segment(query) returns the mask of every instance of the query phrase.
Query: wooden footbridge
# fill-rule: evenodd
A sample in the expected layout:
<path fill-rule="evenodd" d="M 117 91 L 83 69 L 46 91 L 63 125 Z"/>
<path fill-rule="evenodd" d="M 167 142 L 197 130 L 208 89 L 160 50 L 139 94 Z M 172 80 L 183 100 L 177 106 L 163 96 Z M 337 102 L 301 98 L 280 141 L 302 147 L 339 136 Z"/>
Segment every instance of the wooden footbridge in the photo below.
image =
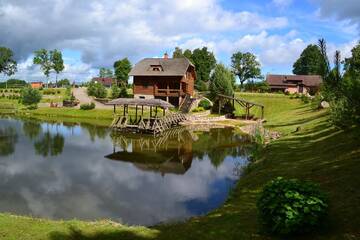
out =
<path fill-rule="evenodd" d="M 111 125 L 111 128 L 118 130 L 144 133 L 148 133 L 156 135 L 161 133 L 167 130 L 179 125 L 179 123 L 187 119 L 186 114 L 182 113 L 174 113 L 169 111 L 169 109 L 175 107 L 168 102 L 158 99 L 136 99 L 120 98 L 111 101 L 106 104 L 110 105 L 114 105 L 114 109 L 115 117 Z M 122 106 L 123 110 L 121 115 L 116 114 L 116 106 Z M 133 107 L 131 115 L 129 113 L 129 106 Z M 162 110 L 162 116 L 160 116 L 158 109 Z M 144 108 L 149 111 L 148 113 L 144 112 Z"/>

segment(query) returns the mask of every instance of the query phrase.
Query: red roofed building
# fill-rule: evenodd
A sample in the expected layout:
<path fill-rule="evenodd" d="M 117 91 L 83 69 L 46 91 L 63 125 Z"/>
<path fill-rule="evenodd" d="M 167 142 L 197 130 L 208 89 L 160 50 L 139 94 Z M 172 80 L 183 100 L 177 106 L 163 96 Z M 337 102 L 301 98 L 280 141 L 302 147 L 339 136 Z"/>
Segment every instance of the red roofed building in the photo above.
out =
<path fill-rule="evenodd" d="M 43 87 L 43 82 L 37 81 L 39 82 L 31 82 L 31 84 L 30 82 L 31 88 L 38 89 Z"/>
<path fill-rule="evenodd" d="M 91 80 L 94 82 L 100 83 L 104 86 L 107 87 L 111 87 L 114 81 L 114 79 L 110 77 L 100 78 L 102 77 L 96 77 Z"/>
<path fill-rule="evenodd" d="M 322 82 L 322 77 L 318 75 L 280 75 L 268 74 L 265 81 L 269 84 L 271 91 L 275 92 L 276 91 L 281 91 L 291 93 L 301 93 L 305 94 L 308 93 L 313 94 L 318 91 Z"/>

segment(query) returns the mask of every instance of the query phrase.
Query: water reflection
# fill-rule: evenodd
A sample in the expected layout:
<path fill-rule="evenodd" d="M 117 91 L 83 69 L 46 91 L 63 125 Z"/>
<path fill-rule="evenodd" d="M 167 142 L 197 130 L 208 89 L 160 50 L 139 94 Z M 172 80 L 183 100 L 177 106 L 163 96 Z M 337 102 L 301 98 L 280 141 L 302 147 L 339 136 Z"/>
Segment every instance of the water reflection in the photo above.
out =
<path fill-rule="evenodd" d="M 246 153 L 249 140 L 235 133 L 230 129 L 212 129 L 204 132 L 197 129 L 186 129 L 158 138 L 110 133 L 107 129 L 84 124 L 80 125 L 26 121 L 11 119 L 0 119 L 0 212 L 10 212 L 16 214 L 26 214 L 54 219 L 70 219 L 74 218 L 92 220 L 105 218 L 124 223 L 149 225 L 164 221 L 181 220 L 196 215 L 205 213 L 217 207 L 226 199 L 228 192 L 237 178 L 233 173 L 234 166 L 238 164 L 243 165 L 247 163 Z"/>
<path fill-rule="evenodd" d="M 35 141 L 34 146 L 36 153 L 44 157 L 51 156 L 56 156 L 62 153 L 65 141 L 63 136 L 60 133 L 52 134 L 48 131 L 44 133 L 44 134 L 39 140 Z"/>
<path fill-rule="evenodd" d="M 1 127 L 0 130 L 0 156 L 6 156 L 12 154 L 15 150 L 15 146 L 18 140 L 18 136 L 16 132 L 15 128 L 11 127 Z"/>

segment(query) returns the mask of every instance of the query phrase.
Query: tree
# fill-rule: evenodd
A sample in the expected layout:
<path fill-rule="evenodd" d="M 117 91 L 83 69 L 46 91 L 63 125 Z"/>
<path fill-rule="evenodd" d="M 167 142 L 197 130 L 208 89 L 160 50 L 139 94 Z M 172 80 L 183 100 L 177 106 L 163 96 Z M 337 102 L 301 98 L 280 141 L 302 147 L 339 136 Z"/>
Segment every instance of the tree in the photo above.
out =
<path fill-rule="evenodd" d="M 57 82 L 57 87 L 71 86 L 69 85 L 71 85 L 70 80 L 66 79 L 62 79 Z"/>
<path fill-rule="evenodd" d="M 251 53 L 247 52 L 245 53 L 239 52 L 237 52 L 232 55 L 231 59 L 231 63 L 232 71 L 239 79 L 241 88 L 243 87 L 243 83 L 249 79 L 260 78 L 261 76 L 260 63 L 256 60 L 256 56 Z"/>
<path fill-rule="evenodd" d="M 90 83 L 87 89 L 87 93 L 89 96 L 93 96 L 97 98 L 106 98 L 107 96 L 107 91 L 105 87 L 100 83 L 98 83 L 90 82 Z"/>
<path fill-rule="evenodd" d="M 132 66 L 130 61 L 126 58 L 119 60 L 114 63 L 115 75 L 117 82 L 118 85 L 127 87 L 129 77 L 129 73 L 131 70 Z"/>
<path fill-rule="evenodd" d="M 177 47 L 175 47 L 175 49 L 173 53 L 173 58 L 180 58 L 184 57 L 183 53 L 181 48 Z"/>
<path fill-rule="evenodd" d="M 12 75 L 17 71 L 17 63 L 14 59 L 13 57 L 13 53 L 11 49 L 5 47 L 1 47 L 0 45 L 0 73 L 2 73 L 5 75 L 11 76 Z"/>
<path fill-rule="evenodd" d="M 113 71 L 111 69 L 103 68 L 104 67 L 100 68 L 99 73 L 99 77 L 102 78 L 113 77 Z"/>
<path fill-rule="evenodd" d="M 31 88 L 32 87 L 26 87 L 28 88 L 23 88 L 21 92 L 21 102 L 25 105 L 37 105 L 40 101 L 42 97 L 42 96 L 39 90 Z"/>
<path fill-rule="evenodd" d="M 347 75 L 359 75 L 360 77 L 360 42 L 350 51 L 352 52 L 352 56 L 350 58 L 346 58 L 345 61 L 344 68 L 346 72 L 344 73 Z"/>
<path fill-rule="evenodd" d="M 196 76 L 197 76 L 195 84 L 196 86 L 200 86 L 201 82 L 208 82 L 210 78 L 210 74 L 211 72 L 214 68 L 216 64 L 216 60 L 214 55 L 212 52 L 208 51 L 207 47 L 203 47 L 202 49 L 198 48 L 193 51 L 191 56 L 191 60 L 194 65 L 195 65 L 196 71 Z"/>
<path fill-rule="evenodd" d="M 53 68 L 53 63 L 52 65 L 50 53 L 45 49 L 41 49 L 34 52 L 34 54 L 33 63 L 39 65 L 40 65 L 40 67 L 49 82 L 49 77 L 50 73 Z"/>
<path fill-rule="evenodd" d="M 319 46 L 310 44 L 304 49 L 299 58 L 293 65 L 293 73 L 299 75 L 318 75 L 322 74 L 323 61 L 324 61 L 323 57 L 320 50 Z"/>
<path fill-rule="evenodd" d="M 111 98 L 114 99 L 118 98 L 120 94 L 120 88 L 115 84 L 114 83 L 111 87 Z"/>
<path fill-rule="evenodd" d="M 235 77 L 233 73 L 222 64 L 217 64 L 215 67 L 214 71 L 211 76 L 210 81 L 210 88 L 209 86 L 210 94 L 211 99 L 215 99 L 218 94 L 229 95 L 227 96 L 232 96 L 233 92 L 232 82 L 233 82 Z"/>
<path fill-rule="evenodd" d="M 50 51 L 50 60 L 52 64 L 52 69 L 55 71 L 56 75 L 56 80 L 55 82 L 57 87 L 57 80 L 58 74 L 64 70 L 64 62 L 62 58 L 62 53 L 59 51 L 55 49 L 56 50 Z"/>

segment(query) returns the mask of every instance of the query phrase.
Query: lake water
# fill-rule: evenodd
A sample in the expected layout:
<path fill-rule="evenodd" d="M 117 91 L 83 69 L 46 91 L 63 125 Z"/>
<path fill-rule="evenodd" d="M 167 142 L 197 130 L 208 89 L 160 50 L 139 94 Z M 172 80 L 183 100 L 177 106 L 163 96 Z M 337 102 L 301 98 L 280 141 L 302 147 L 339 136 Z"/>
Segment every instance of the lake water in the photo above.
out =
<path fill-rule="evenodd" d="M 78 219 L 87 220 L 110 219 L 121 223 L 150 225 L 162 222 L 183 220 L 192 216 L 204 214 L 221 205 L 226 199 L 230 190 L 239 176 L 237 169 L 247 164 L 247 152 L 250 144 L 247 137 L 235 134 L 231 128 L 203 131 L 180 128 L 166 135 L 158 138 L 135 135 L 114 133 L 107 128 L 86 124 L 54 123 L 6 118 L 0 118 L 0 212 L 56 219 Z"/>

